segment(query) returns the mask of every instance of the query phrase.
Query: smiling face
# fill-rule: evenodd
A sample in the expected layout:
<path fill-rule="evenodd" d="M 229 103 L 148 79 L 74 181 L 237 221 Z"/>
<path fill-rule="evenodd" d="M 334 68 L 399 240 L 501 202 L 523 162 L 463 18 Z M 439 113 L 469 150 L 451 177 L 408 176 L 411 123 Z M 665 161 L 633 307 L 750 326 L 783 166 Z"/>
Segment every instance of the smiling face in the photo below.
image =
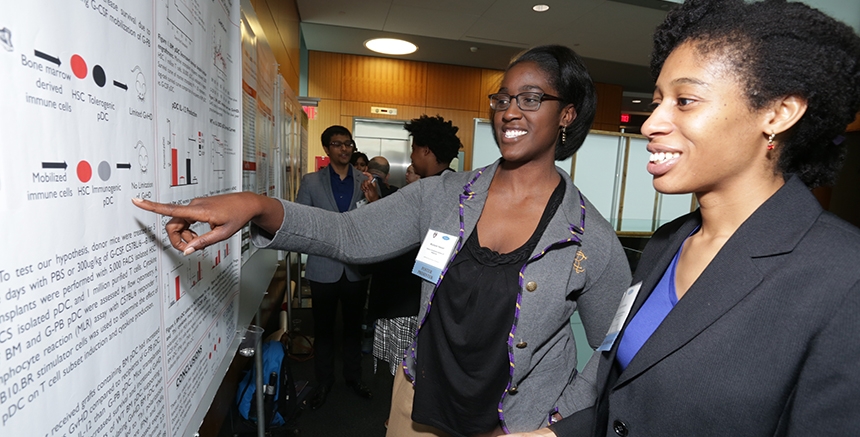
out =
<path fill-rule="evenodd" d="M 574 113 L 572 105 L 567 105 L 561 112 L 560 101 L 544 100 L 537 111 L 522 111 L 518 106 L 516 101 L 512 101 L 510 107 L 504 110 L 495 111 L 492 115 L 494 133 L 502 156 L 507 162 L 520 163 L 542 160 L 554 161 L 555 148 L 561 126 L 566 126 L 573 121 Z M 557 91 L 550 84 L 544 72 L 533 62 L 522 62 L 508 69 L 503 79 L 498 92 L 514 96 L 524 92 L 534 92 L 557 95 Z"/>
<path fill-rule="evenodd" d="M 656 108 L 640 129 L 649 139 L 648 150 L 652 154 L 646 170 L 654 176 L 653 182 L 655 189 L 663 193 L 697 193 L 701 203 L 703 194 L 714 192 L 743 195 L 744 191 L 775 177 L 773 162 L 767 158 L 767 111 L 754 111 L 748 106 L 741 83 L 732 72 L 733 67 L 716 52 L 704 57 L 699 54 L 692 43 L 687 42 L 675 49 L 666 60 L 657 79 L 653 102 Z"/>

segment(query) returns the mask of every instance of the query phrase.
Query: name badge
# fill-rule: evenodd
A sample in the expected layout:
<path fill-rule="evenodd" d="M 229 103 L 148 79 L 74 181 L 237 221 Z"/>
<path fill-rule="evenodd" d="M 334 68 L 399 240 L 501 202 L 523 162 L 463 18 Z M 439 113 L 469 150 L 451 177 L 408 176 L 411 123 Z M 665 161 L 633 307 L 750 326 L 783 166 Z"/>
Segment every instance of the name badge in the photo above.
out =
<path fill-rule="evenodd" d="M 621 330 L 625 321 L 626 320 L 635 301 L 642 284 L 642 281 L 631 286 L 626 290 L 607 334 L 601 345 L 598 347 L 597 351 L 607 351 L 611 349 Z"/>
<path fill-rule="evenodd" d="M 412 273 L 424 279 L 433 283 L 437 283 L 455 248 L 457 240 L 457 237 L 430 229 L 426 235 L 420 248 L 413 267 Z"/>

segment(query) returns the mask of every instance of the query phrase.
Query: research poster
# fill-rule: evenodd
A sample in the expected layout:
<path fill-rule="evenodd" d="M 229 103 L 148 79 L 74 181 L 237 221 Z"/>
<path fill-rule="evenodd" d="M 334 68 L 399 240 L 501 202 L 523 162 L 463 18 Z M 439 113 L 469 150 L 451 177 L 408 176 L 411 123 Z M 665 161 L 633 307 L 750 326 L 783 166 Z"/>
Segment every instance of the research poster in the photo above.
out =
<path fill-rule="evenodd" d="M 0 82 L 2 157 L 0 161 L 0 233 L 4 248 L 0 253 L 0 436 L 184 436 L 198 404 L 234 337 L 236 332 L 241 244 L 238 236 L 186 257 L 171 248 L 163 230 L 166 219 L 135 209 L 130 200 L 135 197 L 185 205 L 196 197 L 242 191 L 242 57 L 238 0 L 99 0 L 2 2 L 4 12 L 0 17 Z M 195 224 L 197 234 L 209 230 L 207 225 Z"/>

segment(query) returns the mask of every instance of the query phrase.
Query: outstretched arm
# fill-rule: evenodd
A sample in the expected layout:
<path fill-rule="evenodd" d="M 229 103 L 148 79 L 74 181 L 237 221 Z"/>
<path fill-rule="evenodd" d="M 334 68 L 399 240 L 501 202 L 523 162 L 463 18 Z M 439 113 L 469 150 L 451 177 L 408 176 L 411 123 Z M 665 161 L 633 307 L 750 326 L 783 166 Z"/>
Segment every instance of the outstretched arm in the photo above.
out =
<path fill-rule="evenodd" d="M 276 199 L 247 192 L 242 192 L 214 196 L 197 198 L 191 201 L 188 206 L 158 203 L 140 199 L 131 199 L 135 205 L 145 210 L 172 217 L 165 227 L 171 244 L 186 255 L 210 245 L 229 238 L 249 222 L 253 222 L 261 228 L 273 234 L 278 230 L 284 219 L 283 205 Z M 212 230 L 202 235 L 198 235 L 189 228 L 195 222 L 207 222 Z"/>

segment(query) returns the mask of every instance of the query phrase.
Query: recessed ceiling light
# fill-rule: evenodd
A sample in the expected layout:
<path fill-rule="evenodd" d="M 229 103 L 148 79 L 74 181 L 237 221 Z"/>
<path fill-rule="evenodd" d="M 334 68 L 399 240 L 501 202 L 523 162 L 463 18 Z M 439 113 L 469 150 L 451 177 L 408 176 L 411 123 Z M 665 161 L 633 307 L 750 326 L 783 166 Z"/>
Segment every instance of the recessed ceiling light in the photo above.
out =
<path fill-rule="evenodd" d="M 549 6 L 545 4 L 537 4 L 533 6 L 532 9 L 537 12 L 544 12 L 548 10 L 549 10 Z"/>
<path fill-rule="evenodd" d="M 417 50 L 417 46 L 414 44 L 404 40 L 389 38 L 377 38 L 369 40 L 364 43 L 365 46 L 372 51 L 379 53 L 391 55 L 400 55 L 411 54 Z"/>
<path fill-rule="evenodd" d="M 643 101 L 639 99 L 635 99 L 630 101 L 634 104 L 638 104 L 642 102 Z"/>

